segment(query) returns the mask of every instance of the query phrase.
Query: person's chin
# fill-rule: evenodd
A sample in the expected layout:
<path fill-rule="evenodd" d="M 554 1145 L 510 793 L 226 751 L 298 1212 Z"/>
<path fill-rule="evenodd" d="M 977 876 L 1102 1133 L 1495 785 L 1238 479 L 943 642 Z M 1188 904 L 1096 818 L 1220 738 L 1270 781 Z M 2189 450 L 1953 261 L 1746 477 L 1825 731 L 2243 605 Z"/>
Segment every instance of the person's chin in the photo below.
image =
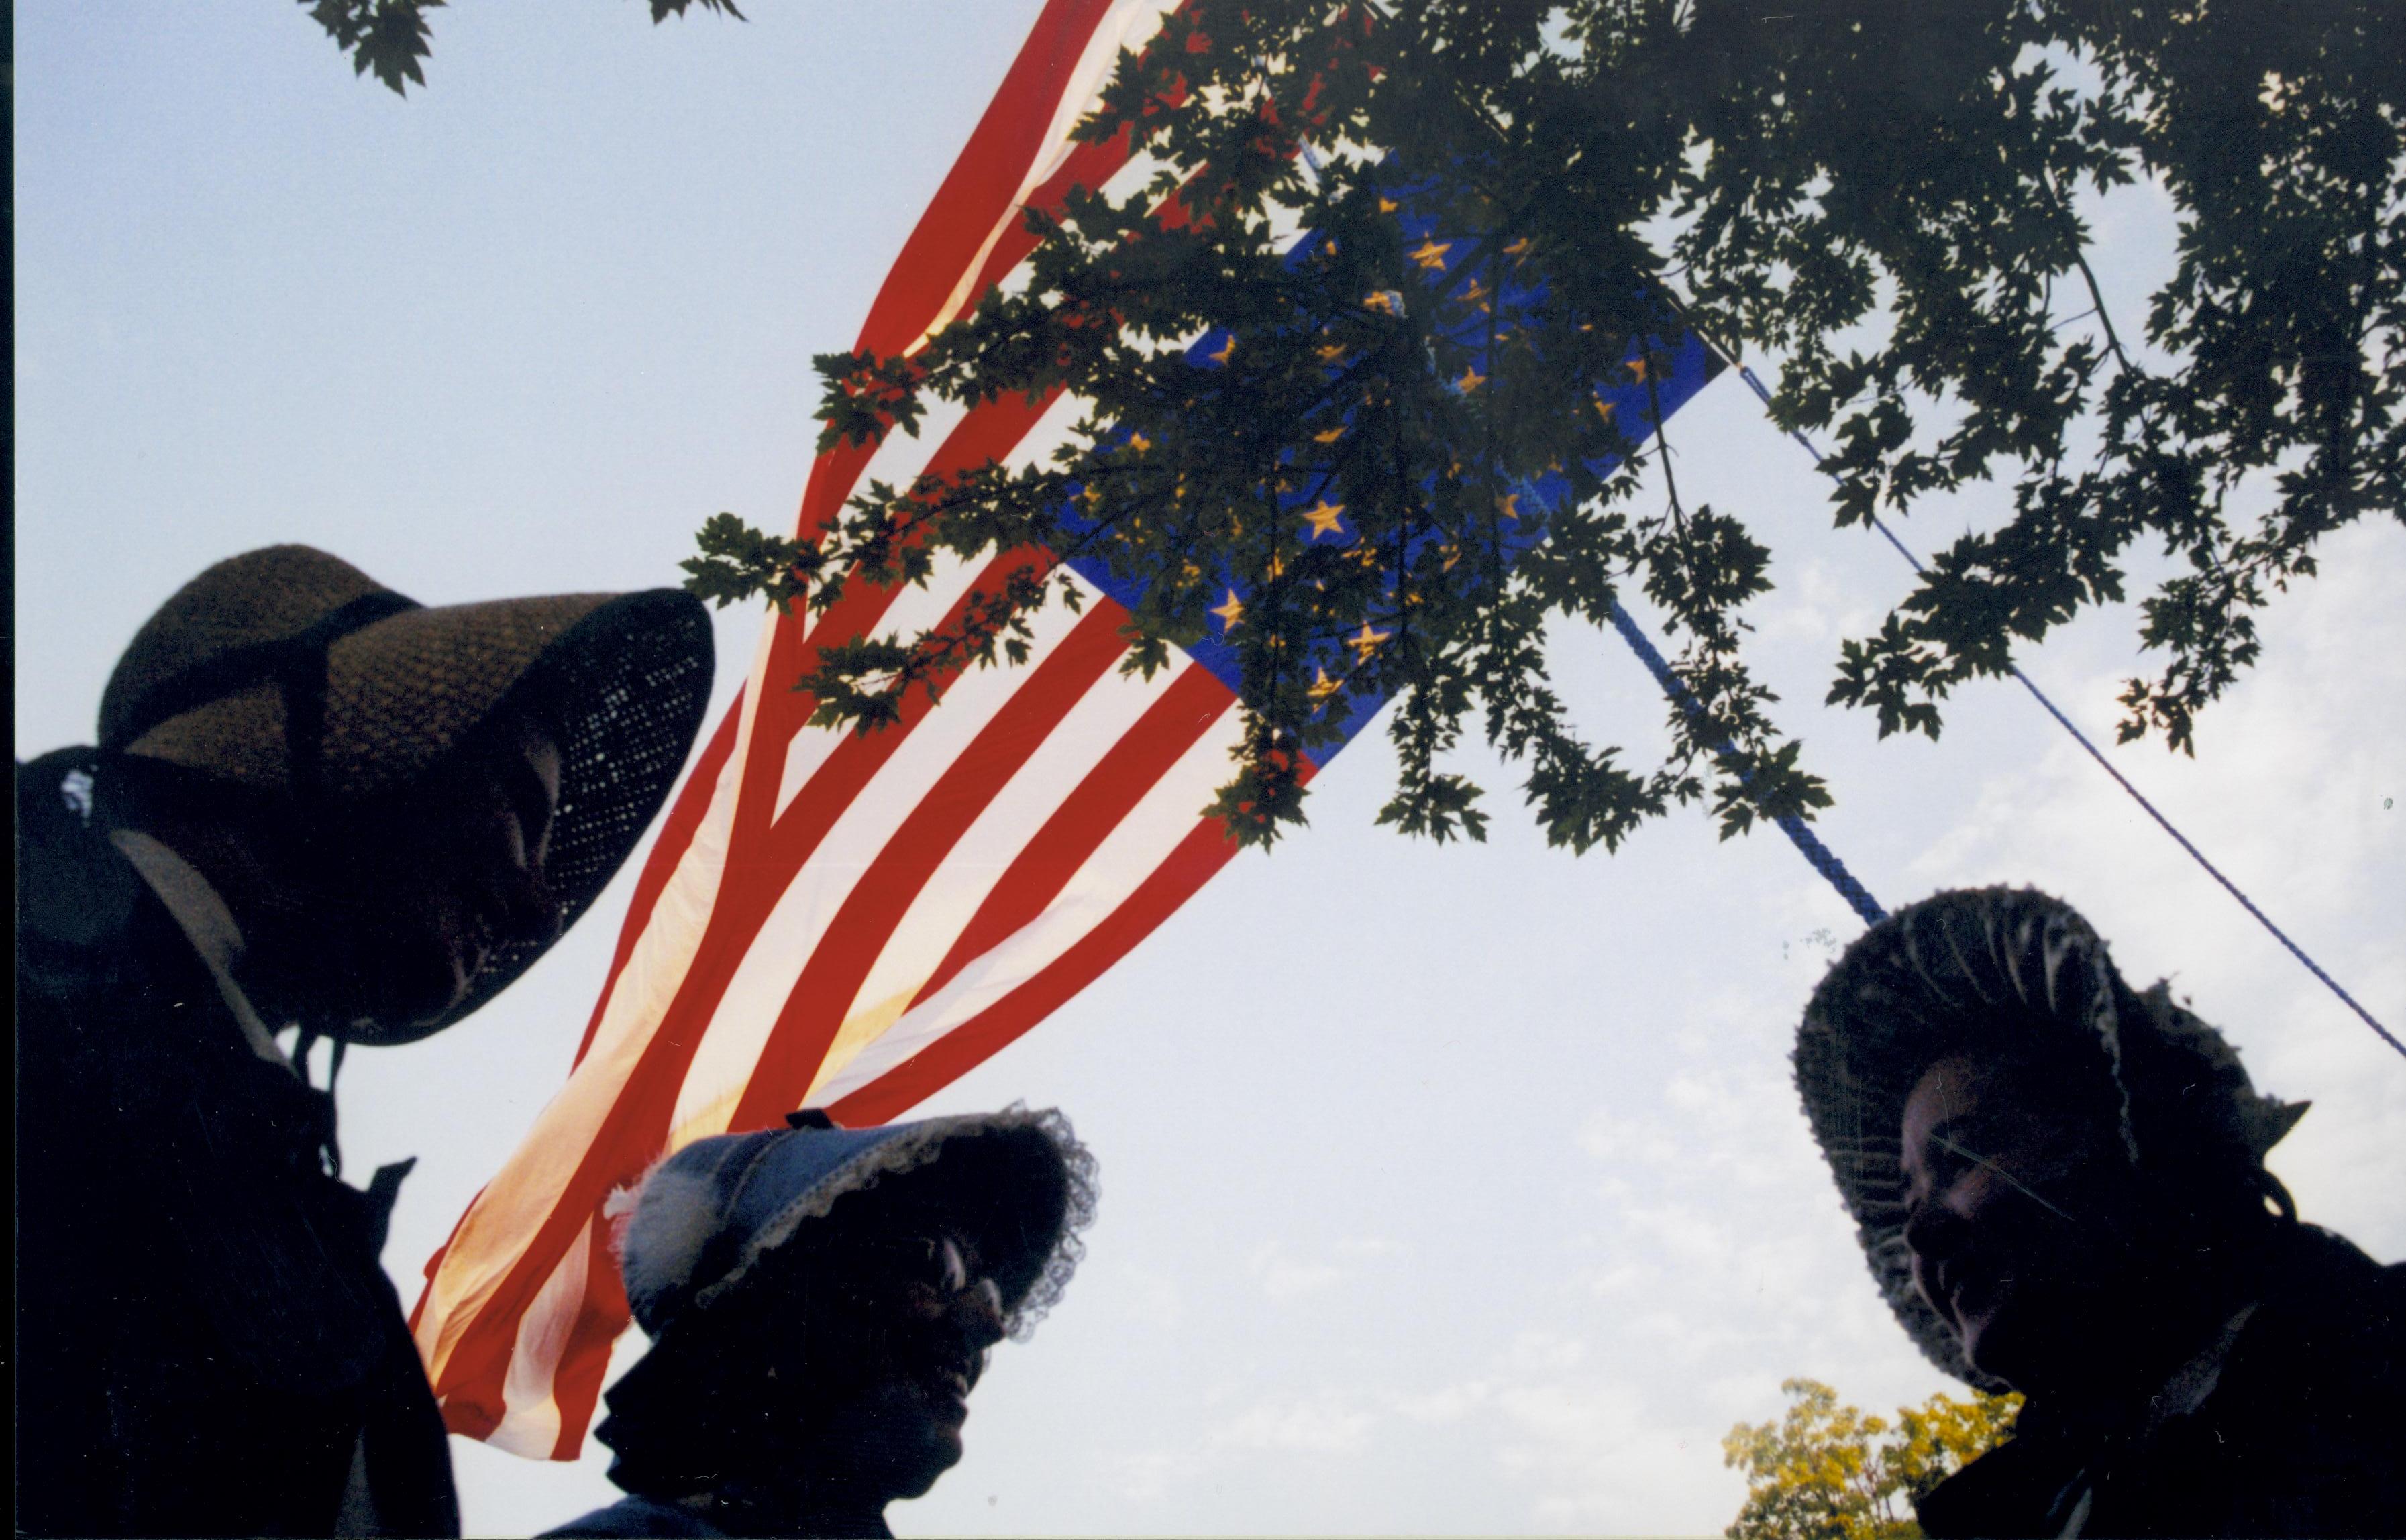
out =
<path fill-rule="evenodd" d="M 2024 1393 L 2039 1393 L 2064 1384 L 2061 1344 L 2052 1339 L 2043 1312 L 2022 1307 L 2023 1302 L 2008 1298 L 1966 1320 L 1959 1316 L 1957 1324 L 1966 1362 L 1975 1369 Z"/>
<path fill-rule="evenodd" d="M 963 1429 L 967 1413 L 966 1406 L 957 1401 L 940 1400 L 926 1421 L 923 1441 L 931 1468 L 939 1474 L 958 1463 L 965 1453 Z"/>
<path fill-rule="evenodd" d="M 931 1388 L 919 1398 L 924 1402 L 918 1420 L 915 1469 L 902 1496 L 916 1497 L 929 1490 L 942 1474 L 960 1462 L 965 1453 L 963 1431 L 967 1408 L 963 1402 Z"/>
<path fill-rule="evenodd" d="M 946 1472 L 958 1463 L 964 1455 L 964 1446 L 958 1427 L 931 1423 L 927 1426 L 908 1470 L 898 1474 L 892 1488 L 896 1499 L 908 1500 L 924 1496 Z"/>
<path fill-rule="evenodd" d="M 480 952 L 429 936 L 406 945 L 395 945 L 383 953 L 378 969 L 357 977 L 361 996 L 352 1016 L 374 1023 L 394 1036 L 412 1037 L 443 1019 L 460 1004 L 483 961 Z"/>
<path fill-rule="evenodd" d="M 1968 1322 L 1958 1317 L 1956 1327 L 1964 1361 L 1977 1372 L 2012 1382 L 2005 1366 L 1997 1363 L 1997 1344 L 1988 1321 L 1984 1317 Z M 2010 1351 L 2004 1356 L 2010 1360 Z"/>
<path fill-rule="evenodd" d="M 1966 1363 L 1980 1372 L 2019 1386 L 2017 1378 L 2018 1326 L 2015 1300 L 2010 1290 L 1978 1291 L 1968 1289 L 1959 1291 L 1949 1311 Z"/>

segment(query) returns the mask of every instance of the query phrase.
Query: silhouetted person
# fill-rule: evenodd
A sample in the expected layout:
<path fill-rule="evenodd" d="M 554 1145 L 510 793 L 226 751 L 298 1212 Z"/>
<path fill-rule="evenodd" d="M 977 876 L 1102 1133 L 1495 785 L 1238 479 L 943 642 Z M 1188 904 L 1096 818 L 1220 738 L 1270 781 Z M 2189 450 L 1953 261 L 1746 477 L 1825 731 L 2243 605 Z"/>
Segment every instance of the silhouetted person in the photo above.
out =
<path fill-rule="evenodd" d="M 346 1045 L 405 1043 L 453 1024 L 514 980 L 594 897 L 648 824 L 689 749 L 710 685 L 712 640 L 701 605 L 682 593 L 566 596 L 424 609 L 323 552 L 281 545 L 220 562 L 178 591 L 139 631 L 107 684 L 97 748 L 61 750 L 18 768 L 17 1502 L 20 1532 L 49 1534 L 457 1533 L 445 1432 L 378 1253 L 404 1162 L 358 1189 L 340 1180 L 331 1082 Z M 309 1084 L 309 1044 L 333 1038 L 327 1091 Z"/>
<path fill-rule="evenodd" d="M 1012 1111 L 853 1130 L 836 1128 L 818 1113 L 794 1113 L 786 1129 L 701 1139 L 661 1164 L 645 1180 L 620 1246 L 629 1302 L 653 1345 L 607 1394 L 612 1413 L 597 1433 L 616 1453 L 609 1475 L 630 1496 L 549 1533 L 565 1536 L 886 1536 L 885 1505 L 925 1493 L 960 1457 L 967 1402 L 995 1342 L 1024 1334 L 1067 1285 L 1095 1199 L 1092 1161 L 1058 1113 Z"/>
<path fill-rule="evenodd" d="M 1940 894 L 1874 926 L 1823 979 L 1800 1028 L 1795 1067 L 1805 1107 L 1889 1305 L 1932 1361 L 1979 1387 L 2026 1394 L 2011 1440 L 1941 1483 L 1919 1505 L 1932 1535 L 2364 1535 L 2406 1533 L 2406 1267 L 2378 1265 L 2342 1237 L 2298 1222 L 2289 1195 L 2262 1160 L 2306 1109 L 2258 1095 L 2221 1034 L 2172 1001 L 2164 984 L 2138 994 L 2122 982 L 2098 936 L 2067 906 L 2035 892 L 2001 889 Z"/>

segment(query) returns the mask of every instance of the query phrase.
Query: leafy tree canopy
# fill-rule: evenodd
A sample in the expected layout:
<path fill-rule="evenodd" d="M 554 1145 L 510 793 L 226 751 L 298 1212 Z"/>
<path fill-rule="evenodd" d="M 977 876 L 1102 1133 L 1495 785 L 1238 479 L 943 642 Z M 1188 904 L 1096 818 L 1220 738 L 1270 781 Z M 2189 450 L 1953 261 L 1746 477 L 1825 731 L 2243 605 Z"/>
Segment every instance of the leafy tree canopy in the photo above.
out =
<path fill-rule="evenodd" d="M 1900 1408 L 1894 1421 L 1838 1403 L 1834 1390 L 1811 1379 L 1793 1378 L 1781 1386 L 1792 1404 L 1781 1421 L 1738 1425 L 1723 1440 L 1725 1464 L 1746 1473 L 1749 1490 L 1746 1505 L 1725 1533 L 1730 1540 L 1909 1540 L 1922 1533 L 1913 1518 L 1913 1504 L 1948 1476 L 2004 1440 L 2021 1403 L 2019 1395 L 1994 1396 L 1975 1392 L 1964 1400 L 1938 1393 L 1918 1407 Z"/>
<path fill-rule="evenodd" d="M 871 488 L 804 544 L 714 518 L 689 568 L 697 592 L 829 605 L 850 582 L 923 578 L 935 558 L 1034 545 L 1144 581 L 1127 667 L 1157 669 L 1172 644 L 1224 635 L 1241 661 L 1245 746 L 1215 810 L 1250 841 L 1301 817 L 1295 750 L 1331 739 L 1347 696 L 1394 696 L 1402 779 L 1381 819 L 1440 839 L 1482 833 L 1479 789 L 1441 767 L 1469 718 L 1526 771 L 1525 792 L 1551 841 L 1607 848 L 1670 804 L 1710 796 L 1725 834 L 1828 802 L 1745 658 L 1746 605 L 1771 586 L 1768 555 L 1739 510 L 1636 504 L 1636 464 L 1668 447 L 1595 407 L 1696 331 L 1777 360 L 1776 422 L 1829 435 L 1838 525 L 1902 515 L 1980 480 L 2010 482 L 2012 515 L 1944 548 L 1875 630 L 1842 644 L 1829 699 L 1875 712 L 1881 732 L 1940 733 L 1942 701 L 2089 606 L 2122 600 L 2131 553 L 2160 546 L 2175 572 L 2141 599 L 2139 639 L 2162 670 L 2127 683 L 2123 733 L 2193 752 L 2195 716 L 2257 658 L 2256 613 L 2312 572 L 2322 534 L 2399 505 L 2406 7 L 2326 0 L 1960 0 L 1941 7 L 1835 0 L 1776 13 L 1722 0 L 1188 0 L 1141 57 L 1126 56 L 1084 136 L 1131 135 L 1151 180 L 1028 218 L 1042 237 L 1026 286 L 993 295 L 907 357 L 823 356 L 825 446 L 916 430 L 932 405 L 1066 389 L 1092 411 L 1048 462 Z M 1664 615 L 1701 713 L 1668 711 L 1674 747 L 1651 768 L 1581 740 L 1548 681 L 1548 653 L 1634 585 Z M 1020 657 L 1034 607 L 1072 594 L 1064 572 L 1036 568 L 952 629 L 829 647 L 807 679 L 821 722 L 875 726 L 963 664 Z M 2097 237 L 2074 199 L 2149 181 L 2179 218 L 2178 261 L 2140 316 L 2109 314 L 2090 261 Z M 1434 216 L 1450 257 L 1404 235 L 1406 215 Z M 1229 339 L 1204 368 L 1185 349 L 1214 327 Z M 1517 561 L 1504 524 L 1548 538 Z"/>
<path fill-rule="evenodd" d="M 432 30 L 426 12 L 443 7 L 446 0 L 298 0 L 340 49 L 351 56 L 356 76 L 372 73 L 397 94 L 406 95 L 406 84 L 426 85 L 421 63 L 431 52 Z M 672 15 L 681 17 L 697 2 L 706 10 L 744 20 L 733 0 L 647 0 L 655 25 Z"/>

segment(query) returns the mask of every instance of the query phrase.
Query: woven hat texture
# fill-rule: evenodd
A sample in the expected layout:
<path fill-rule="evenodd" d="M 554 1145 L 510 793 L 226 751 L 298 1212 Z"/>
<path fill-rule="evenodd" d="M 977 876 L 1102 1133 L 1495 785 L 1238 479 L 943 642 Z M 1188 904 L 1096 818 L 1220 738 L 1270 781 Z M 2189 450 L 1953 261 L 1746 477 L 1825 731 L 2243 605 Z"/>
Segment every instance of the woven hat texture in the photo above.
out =
<path fill-rule="evenodd" d="M 418 608 L 337 558 L 302 545 L 281 545 L 247 553 L 213 566 L 176 593 L 137 632 L 105 689 L 99 721 L 101 748 L 169 763 L 262 791 L 295 784 L 287 687 L 276 678 L 246 679 L 215 699 L 189 699 L 193 683 L 227 663 L 294 642 L 354 606 L 391 613 L 337 635 L 323 650 L 323 711 L 315 760 L 317 790 L 336 797 L 373 796 L 430 771 L 507 701 L 534 707 L 559 741 L 561 786 L 545 873 L 567 926 L 591 903 L 639 840 L 680 771 L 701 722 L 714 670 L 708 613 L 699 600 L 676 590 L 554 596 Z M 458 1008 L 441 1020 L 361 1038 L 392 1043 L 425 1036 L 472 1012 L 526 969 L 549 942 L 496 948 Z"/>
<path fill-rule="evenodd" d="M 2259 1095 L 2223 1034 L 2172 1002 L 2165 984 L 2136 993 L 2122 981 L 2102 939 L 2069 904 L 2032 890 L 1998 887 L 1942 893 L 1894 913 L 1861 937 L 1825 975 L 1806 1008 L 1794 1052 L 1795 1078 L 1809 1123 L 1853 1220 L 1871 1271 L 1891 1309 L 1925 1355 L 1938 1367 L 1985 1391 L 2006 1388 L 1965 1363 L 1953 1328 L 1919 1296 L 1911 1280 L 1900 1132 L 1904 1101 L 1929 1066 L 1950 1053 L 2016 1044 L 2056 1044 L 2110 1082 L 2122 1146 L 2133 1164 L 2178 1161 L 2257 1163 L 2306 1109 Z"/>
<path fill-rule="evenodd" d="M 1063 1293 L 1083 1251 L 1078 1234 L 1092 1221 L 1097 1194 L 1094 1162 L 1061 1112 L 1017 1109 L 857 1129 L 839 1128 L 814 1113 L 797 1114 L 792 1127 L 699 1139 L 658 1163 L 640 1183 L 618 1248 L 627 1295 L 635 1320 L 650 1335 L 739 1289 L 763 1257 L 783 1248 L 812 1245 L 814 1221 L 827 1217 L 839 1200 L 859 1205 L 902 1194 L 932 1205 L 970 1239 L 1001 1294 L 1009 1335 L 1023 1339 Z"/>

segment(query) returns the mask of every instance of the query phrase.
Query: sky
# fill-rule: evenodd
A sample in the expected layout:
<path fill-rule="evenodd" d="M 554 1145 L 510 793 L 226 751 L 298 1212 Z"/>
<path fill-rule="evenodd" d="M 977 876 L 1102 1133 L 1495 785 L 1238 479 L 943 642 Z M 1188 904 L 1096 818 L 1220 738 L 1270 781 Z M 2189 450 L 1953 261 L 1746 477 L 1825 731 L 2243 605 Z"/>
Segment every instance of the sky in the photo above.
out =
<path fill-rule="evenodd" d="M 1431 846 L 1371 827 L 1394 762 L 1373 732 L 1314 783 L 1308 830 L 1236 862 L 1102 981 L 923 1109 L 1061 1106 L 1099 1159 L 1104 1196 L 1079 1279 L 1030 1343 L 1002 1346 L 974 1399 L 963 1464 L 889 1518 L 899 1533 L 1719 1533 L 1744 1499 L 1719 1443 L 1734 1422 L 1776 1417 L 1784 1378 L 1807 1375 L 1879 1411 L 1953 1387 L 1918 1357 L 1878 1300 L 1795 1102 L 1786 1055 L 1804 997 L 1860 922 L 1776 834 L 1722 841 L 1692 808 L 1586 858 L 1547 849 L 1521 812 L 1509 768 L 1465 752 L 1496 817 L 1487 844 Z M 16 16 L 16 734 L 20 756 L 89 740 L 107 671 L 143 617 L 210 561 L 278 540 L 318 544 L 425 602 L 666 585 L 709 513 L 789 520 L 810 458 L 814 353 L 849 346 L 876 285 L 1009 63 L 1038 0 L 888 0 L 879 7 L 757 4 L 745 25 L 702 16 L 653 28 L 642 5 L 460 6 L 436 13 L 430 88 L 404 102 L 360 79 L 296 6 L 35 1 Z M 1941 741 L 1876 741 L 1871 721 L 1821 704 L 1841 637 L 1864 633 L 1908 586 L 1897 557 L 1863 531 L 1834 530 L 1810 462 L 1724 377 L 1670 424 L 1682 495 L 1748 517 L 1776 555 L 1750 655 L 1836 798 L 1820 835 L 1890 908 L 1953 885 L 2030 883 L 2079 905 L 2135 982 L 2162 978 L 2232 1037 L 2260 1086 L 2315 1108 L 2272 1159 L 2304 1213 L 2391 1262 L 2406 1256 L 2406 1065 L 2311 979 L 2008 682 L 1960 690 Z M 2204 718 L 2194 760 L 2144 743 L 2107 751 L 2194 841 L 2393 1030 L 2406 1006 L 2406 530 L 2350 529 L 2264 621 L 2264 662 Z M 425 1259 L 564 1076 L 623 912 L 635 861 L 574 933 L 473 1022 L 422 1045 L 352 1054 L 341 1084 L 342 1143 L 353 1172 L 415 1153 L 385 1261 L 409 1300 Z M 534 1463 L 452 1440 L 470 1533 L 525 1535 L 613 1499 L 602 1458 Z M 1615 636 L 1567 627 L 1553 638 L 1559 685 L 1590 736 L 1645 753 L 1664 742 L 1663 702 Z M 2119 680 L 2144 669 L 2128 606 L 2084 617 L 2022 660 L 2092 737 L 2111 740 Z M 2173 248 L 2169 207 L 2143 187 L 2091 208 L 2108 297 L 2130 332 Z M 1902 532 L 1925 550 L 2000 516 L 1994 487 L 1921 507 Z M 760 618 L 730 610 L 718 622 L 722 706 L 748 660 Z"/>

